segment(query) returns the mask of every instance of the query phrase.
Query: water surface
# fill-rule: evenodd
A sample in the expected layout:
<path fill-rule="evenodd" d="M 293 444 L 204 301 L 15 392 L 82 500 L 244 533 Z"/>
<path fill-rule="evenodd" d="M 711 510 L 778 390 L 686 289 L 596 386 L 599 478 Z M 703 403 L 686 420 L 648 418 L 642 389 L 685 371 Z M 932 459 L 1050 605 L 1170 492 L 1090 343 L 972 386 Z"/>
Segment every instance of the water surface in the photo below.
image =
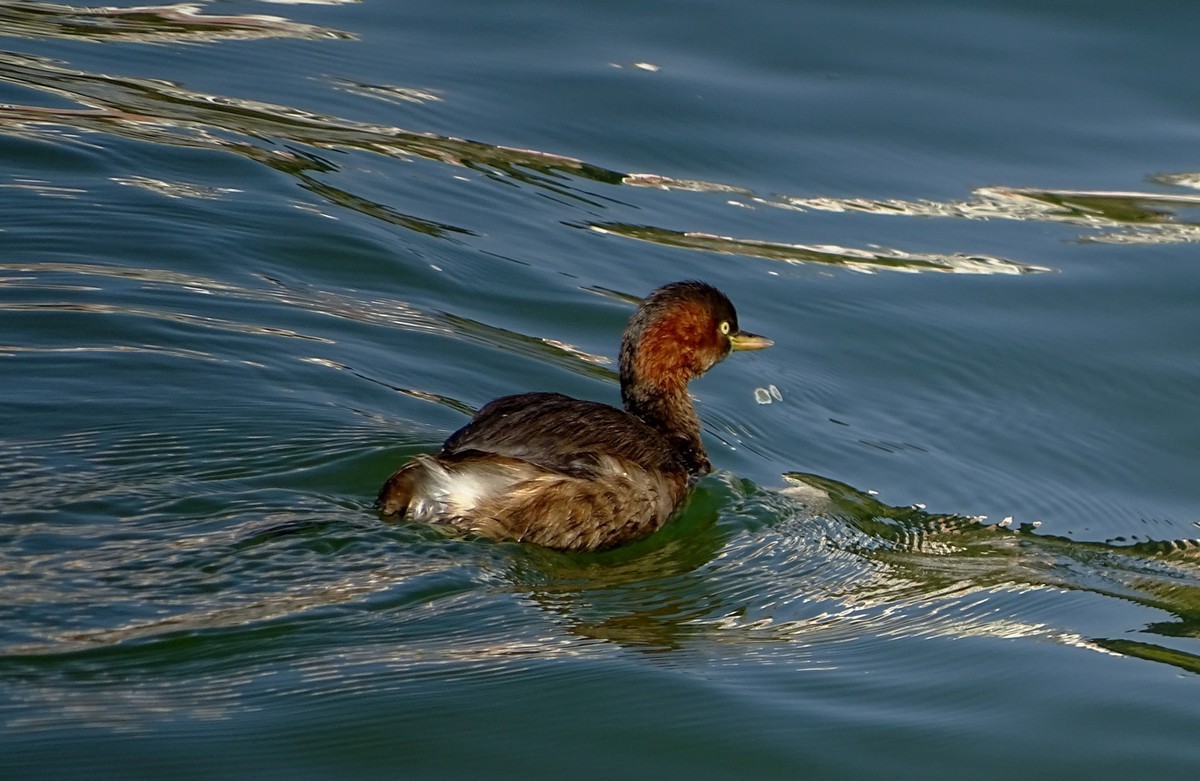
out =
<path fill-rule="evenodd" d="M 1199 762 L 1200 556 L 1186 541 L 1199 536 L 1196 302 L 1200 296 L 1200 117 L 1190 4 L 875 3 L 273 3 L 248 1 L 132 8 L 0 2 L 0 715 L 0 764 L 8 778 L 265 777 L 690 777 L 1191 778 Z M 655 537 L 605 554 L 570 555 L 383 523 L 369 508 L 380 482 L 409 456 L 433 448 L 491 397 L 538 388 L 617 403 L 615 355 L 620 332 L 638 298 L 667 280 L 701 277 L 729 293 L 746 328 L 775 339 L 772 350 L 734 357 L 693 386 L 714 465 L 679 518 Z"/>

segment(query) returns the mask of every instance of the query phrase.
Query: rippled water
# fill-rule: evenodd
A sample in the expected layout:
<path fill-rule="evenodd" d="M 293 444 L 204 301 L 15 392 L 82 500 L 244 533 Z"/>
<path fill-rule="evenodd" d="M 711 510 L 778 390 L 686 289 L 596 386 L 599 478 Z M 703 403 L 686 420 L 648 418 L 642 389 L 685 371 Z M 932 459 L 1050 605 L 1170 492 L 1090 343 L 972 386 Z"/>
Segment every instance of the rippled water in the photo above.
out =
<path fill-rule="evenodd" d="M 873 3 L 530 3 L 230 2 L 114 9 L 0 1 L 0 764 L 4 777 L 634 777 L 1191 778 L 1200 764 L 1200 547 L 1200 420 L 1196 419 L 1200 113 L 1190 4 Z M 434 447 L 489 398 L 532 388 L 618 402 L 614 360 L 618 336 L 638 297 L 666 280 L 701 276 L 730 294 L 746 327 L 776 340 L 772 350 L 733 357 L 693 387 L 714 465 L 679 518 L 653 538 L 604 554 L 570 555 L 384 523 L 369 509 L 380 482 L 407 457 Z"/>

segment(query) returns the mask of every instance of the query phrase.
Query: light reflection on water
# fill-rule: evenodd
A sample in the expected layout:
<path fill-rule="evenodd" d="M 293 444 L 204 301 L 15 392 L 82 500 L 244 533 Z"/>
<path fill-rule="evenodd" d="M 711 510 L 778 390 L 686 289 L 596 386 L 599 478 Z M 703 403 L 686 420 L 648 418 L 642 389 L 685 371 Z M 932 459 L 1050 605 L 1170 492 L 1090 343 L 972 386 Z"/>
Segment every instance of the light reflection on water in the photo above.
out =
<path fill-rule="evenodd" d="M 163 43 L 182 42 L 197 43 L 236 40 L 254 40 L 279 37 L 317 40 L 322 39 L 354 39 L 352 34 L 294 22 L 277 16 L 257 15 L 227 15 L 205 14 L 199 4 L 181 4 L 127 8 L 111 7 L 73 7 L 68 5 L 37 2 L 5 2 L 0 5 L 0 22 L 6 36 L 87 40 L 92 42 Z"/>
<path fill-rule="evenodd" d="M 241 154 L 298 177 L 305 188 L 332 203 L 396 225 L 443 238 L 475 236 L 472 230 L 411 215 L 343 190 L 317 178 L 338 168 L 326 160 L 258 146 L 257 138 L 273 138 L 321 148 L 347 148 L 400 157 L 412 156 L 472 168 L 600 206 L 593 196 L 573 187 L 563 173 L 611 185 L 738 196 L 748 204 L 804 211 L 980 220 L 1002 219 L 1071 224 L 1090 229 L 1087 240 L 1118 243 L 1191 243 L 1200 237 L 1198 224 L 1181 219 L 1177 209 L 1200 206 L 1195 196 L 1144 192 L 1101 192 L 980 187 L 971 200 L 944 202 L 784 196 L 765 198 L 743 187 L 643 173 L 624 174 L 553 153 L 492 145 L 390 127 L 360 124 L 291 107 L 192 92 L 177 84 L 87 73 L 35 58 L 8 53 L 0 56 L 0 79 L 65 97 L 89 107 L 78 111 L 31 106 L 0 106 L 0 130 L 31 137 L 57 137 L 63 126 L 82 131 L 113 133 L 164 144 L 209 147 Z M 1048 271 L 1045 266 L 966 252 L 938 254 L 780 242 L 728 237 L 706 232 L 607 222 L 587 225 L 600 233 L 641 239 L 672 247 L 804 263 L 828 264 L 857 270 L 944 271 L 971 274 L 1016 274 Z M 217 197 L 239 190 L 161 181 L 145 175 L 117 180 L 174 197 Z M 1155 180 L 1174 187 L 1189 181 L 1186 174 L 1156 176 Z"/>
<path fill-rule="evenodd" d="M 102 520 L 75 525 L 69 538 L 34 512 L 0 546 L 0 599 L 10 619 L 2 657 L 18 683 L 15 696 L 34 712 L 10 717 L 10 729 L 84 723 L 122 730 L 146 729 L 164 713 L 204 720 L 235 717 L 242 709 L 264 707 L 259 690 L 280 663 L 297 668 L 287 695 L 370 686 L 372 666 L 422 676 L 505 676 L 524 659 L 606 658 L 617 650 L 682 653 L 712 659 L 753 658 L 800 669 L 870 663 L 895 638 L 1034 638 L 1093 651 L 1126 653 L 1200 673 L 1200 658 L 1170 645 L 1200 624 L 1200 547 L 1195 543 L 1086 544 L 908 508 L 887 507 L 861 491 L 819 477 L 793 474 L 781 492 L 755 488 L 725 472 L 706 479 L 686 515 L 653 539 L 605 554 L 567 555 L 517 545 L 444 538 L 436 529 L 379 526 L 363 510 L 315 493 L 277 488 L 321 465 L 327 486 L 387 440 L 382 427 L 316 432 L 281 442 L 246 430 L 247 420 L 223 426 L 173 427 L 171 436 L 106 430 L 6 448 L 6 501 L 21 509 L 55 486 L 54 463 L 38 454 L 63 449 L 92 466 L 75 474 L 75 494 L 62 509 L 134 502 L 143 511 L 127 515 L 120 534 Z M 1089 636 L 1074 616 L 1082 594 L 1120 599 L 1179 619 L 1139 628 L 1140 612 L 1102 637 Z M 177 666 L 190 682 L 181 692 L 171 670 Z M 81 688 L 73 672 L 99 669 Z M 250 448 L 230 447 L 228 425 Z M 853 642 L 853 662 L 833 650 Z M 1130 639 L 1130 632 L 1166 642 Z"/>

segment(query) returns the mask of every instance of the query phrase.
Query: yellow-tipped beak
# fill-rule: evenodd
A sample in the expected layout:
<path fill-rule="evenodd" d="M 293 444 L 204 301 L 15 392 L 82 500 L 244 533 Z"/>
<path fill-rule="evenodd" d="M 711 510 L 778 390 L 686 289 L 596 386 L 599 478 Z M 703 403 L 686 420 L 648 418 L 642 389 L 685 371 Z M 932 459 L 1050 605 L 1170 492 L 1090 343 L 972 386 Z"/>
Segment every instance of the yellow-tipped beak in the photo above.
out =
<path fill-rule="evenodd" d="M 764 349 L 773 345 L 773 341 L 765 337 L 745 332 L 739 331 L 730 335 L 731 349 L 735 351 L 758 350 Z"/>

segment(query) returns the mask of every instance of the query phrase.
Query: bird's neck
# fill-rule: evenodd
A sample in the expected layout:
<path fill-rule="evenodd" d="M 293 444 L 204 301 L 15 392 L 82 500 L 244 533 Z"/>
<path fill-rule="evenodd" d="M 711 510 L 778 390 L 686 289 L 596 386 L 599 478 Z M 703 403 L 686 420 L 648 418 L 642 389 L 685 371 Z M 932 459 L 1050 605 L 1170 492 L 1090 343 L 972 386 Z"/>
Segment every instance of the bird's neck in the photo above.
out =
<path fill-rule="evenodd" d="M 646 423 L 660 433 L 675 451 L 690 473 L 701 474 L 711 471 L 711 466 L 700 436 L 700 422 L 687 389 L 686 380 L 656 384 L 638 381 L 622 384 L 622 395 L 626 410 Z"/>

